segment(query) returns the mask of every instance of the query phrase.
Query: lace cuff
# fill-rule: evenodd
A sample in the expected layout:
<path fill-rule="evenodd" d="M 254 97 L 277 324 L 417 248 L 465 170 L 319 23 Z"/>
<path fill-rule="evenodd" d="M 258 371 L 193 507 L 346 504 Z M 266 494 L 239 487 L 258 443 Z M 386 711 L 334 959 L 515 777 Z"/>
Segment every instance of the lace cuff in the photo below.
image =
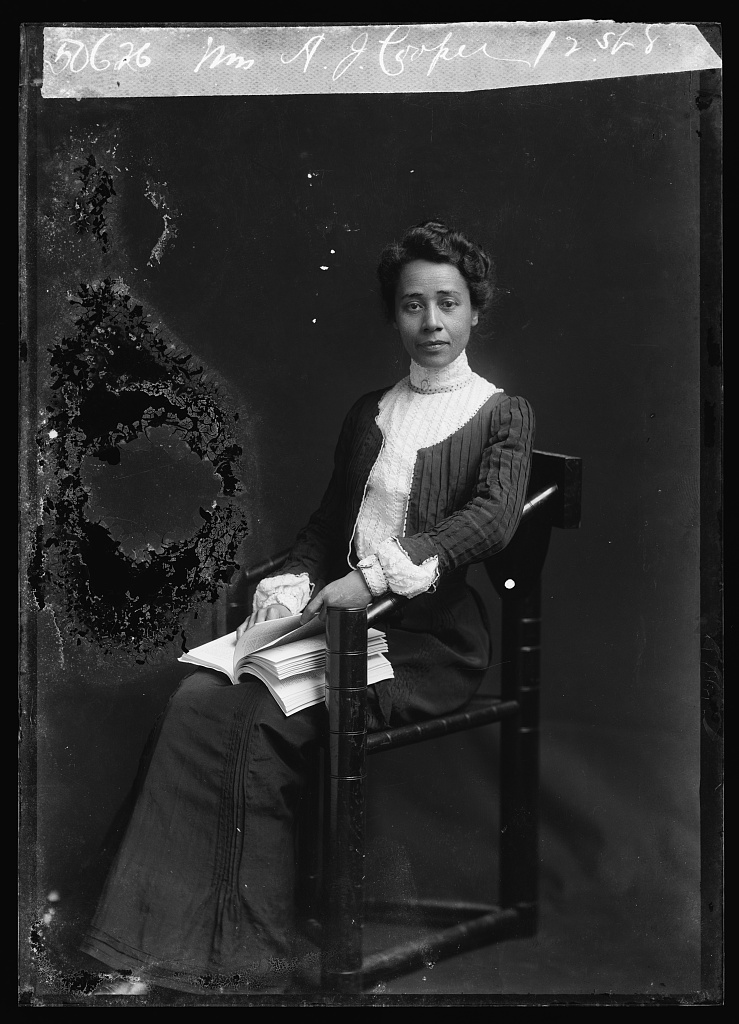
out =
<path fill-rule="evenodd" d="M 377 556 L 373 554 L 359 562 L 357 567 L 362 573 L 368 588 L 373 597 L 378 597 L 386 593 L 388 589 L 388 582 L 386 578 L 381 565 Z"/>
<path fill-rule="evenodd" d="M 253 611 L 258 611 L 279 603 L 288 608 L 293 615 L 300 613 L 308 602 L 311 594 L 312 586 L 307 572 L 299 575 L 289 574 L 266 578 L 260 582 L 254 594 Z"/>
<path fill-rule="evenodd" d="M 394 536 L 383 542 L 377 550 L 377 557 L 390 589 L 394 593 L 411 598 L 430 590 L 439 579 L 439 563 L 438 556 L 429 557 L 420 565 L 415 565 Z"/>

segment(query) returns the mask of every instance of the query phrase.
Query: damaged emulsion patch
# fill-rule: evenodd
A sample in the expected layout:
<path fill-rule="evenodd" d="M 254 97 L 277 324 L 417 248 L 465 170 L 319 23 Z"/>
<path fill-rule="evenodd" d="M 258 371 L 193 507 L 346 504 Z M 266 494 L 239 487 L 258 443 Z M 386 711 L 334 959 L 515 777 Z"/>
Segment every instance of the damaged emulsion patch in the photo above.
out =
<path fill-rule="evenodd" d="M 41 986 L 58 993 L 87 996 L 93 994 L 100 985 L 110 978 L 111 974 L 95 973 L 81 969 L 61 970 L 54 962 L 54 957 L 48 946 L 48 936 L 56 907 L 48 903 L 42 915 L 30 925 L 28 944 L 35 971 Z M 33 990 L 29 988 L 19 993 L 19 1005 L 38 1005 Z"/>
<path fill-rule="evenodd" d="M 73 169 L 80 182 L 80 187 L 71 205 L 72 213 L 70 219 L 77 233 L 81 234 L 89 232 L 100 242 L 104 253 L 108 250 L 108 238 L 105 215 L 105 206 L 115 194 L 112 176 L 102 167 L 98 165 L 94 155 L 90 154 L 84 164 Z"/>
<path fill-rule="evenodd" d="M 238 476 L 238 460 L 242 452 L 234 434 L 238 413 L 226 413 L 218 388 L 191 359 L 162 338 L 122 283 L 108 278 L 97 284 L 83 284 L 70 300 L 77 308 L 73 333 L 50 348 L 51 399 L 38 437 L 44 498 L 30 578 L 39 606 L 61 611 L 78 644 L 84 636 L 106 647 L 133 649 L 144 655 L 176 637 L 182 617 L 197 602 L 214 599 L 236 570 L 235 554 L 248 529 L 237 498 L 242 488 Z"/>
<path fill-rule="evenodd" d="M 165 184 L 158 184 L 149 179 L 146 183 L 145 194 L 154 207 L 161 211 L 164 223 L 163 231 L 153 248 L 148 263 L 149 267 L 154 265 L 154 261 L 159 264 L 166 248 L 177 236 L 177 226 L 176 221 L 179 216 L 179 211 L 170 204 L 168 196 L 168 191 Z"/>

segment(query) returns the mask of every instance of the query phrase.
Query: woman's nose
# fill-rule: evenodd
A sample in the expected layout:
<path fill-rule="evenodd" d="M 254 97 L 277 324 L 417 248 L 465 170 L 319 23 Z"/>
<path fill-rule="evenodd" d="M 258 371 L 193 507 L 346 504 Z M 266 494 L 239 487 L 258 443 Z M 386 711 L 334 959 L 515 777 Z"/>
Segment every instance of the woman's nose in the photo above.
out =
<path fill-rule="evenodd" d="M 427 331 L 432 331 L 440 329 L 441 325 L 439 321 L 437 310 L 432 306 L 428 306 L 425 311 L 423 327 Z"/>

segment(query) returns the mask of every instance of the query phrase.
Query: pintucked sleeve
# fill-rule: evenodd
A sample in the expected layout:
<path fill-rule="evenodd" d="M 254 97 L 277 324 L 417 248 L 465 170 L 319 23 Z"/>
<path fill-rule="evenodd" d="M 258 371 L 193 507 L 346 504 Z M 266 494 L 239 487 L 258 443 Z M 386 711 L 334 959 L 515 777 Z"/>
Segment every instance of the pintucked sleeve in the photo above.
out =
<path fill-rule="evenodd" d="M 437 556 L 440 576 L 470 563 L 482 560 L 501 551 L 510 541 L 518 525 L 526 498 L 535 426 L 533 410 L 528 402 L 520 397 L 505 396 L 496 406 L 492 418 L 489 443 L 483 452 L 475 495 L 467 504 L 426 531 L 412 536 L 398 538 L 398 542 L 412 562 L 419 566 Z"/>

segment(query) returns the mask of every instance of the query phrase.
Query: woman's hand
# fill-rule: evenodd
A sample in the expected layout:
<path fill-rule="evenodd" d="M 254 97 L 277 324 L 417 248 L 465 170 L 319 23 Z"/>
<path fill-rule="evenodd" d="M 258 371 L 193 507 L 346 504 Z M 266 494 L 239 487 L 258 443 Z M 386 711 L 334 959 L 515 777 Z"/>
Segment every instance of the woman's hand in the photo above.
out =
<path fill-rule="evenodd" d="M 302 613 L 301 620 L 301 625 L 316 616 L 325 622 L 328 605 L 343 607 L 365 607 L 372 602 L 372 596 L 368 588 L 363 575 L 360 570 L 354 570 L 341 579 L 331 582 L 309 601 Z"/>
<path fill-rule="evenodd" d="M 289 616 L 293 614 L 286 606 L 279 604 L 273 604 L 266 608 L 253 612 L 237 629 L 237 640 L 249 629 L 257 623 L 262 621 L 285 617 Z"/>

